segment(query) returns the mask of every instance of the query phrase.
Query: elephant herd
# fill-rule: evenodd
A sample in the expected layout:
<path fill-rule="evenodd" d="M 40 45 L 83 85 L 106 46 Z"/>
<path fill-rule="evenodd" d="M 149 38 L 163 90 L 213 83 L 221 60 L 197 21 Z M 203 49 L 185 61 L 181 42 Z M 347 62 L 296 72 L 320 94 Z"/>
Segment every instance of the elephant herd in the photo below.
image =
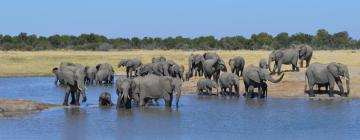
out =
<path fill-rule="evenodd" d="M 205 77 L 199 79 L 196 84 L 198 94 L 213 94 L 211 89 L 216 89 L 216 94 L 226 96 L 240 96 L 240 77 L 242 77 L 245 90 L 244 97 L 249 98 L 257 97 L 262 98 L 267 97 L 268 87 L 266 80 L 274 83 L 278 83 L 285 77 L 281 70 L 281 65 L 292 65 L 292 71 L 299 71 L 298 62 L 300 59 L 300 66 L 303 67 L 303 62 L 305 59 L 307 69 L 305 73 L 305 92 L 307 88 L 309 84 L 309 96 L 314 96 L 313 86 L 317 85 L 318 89 L 324 86 L 329 93 L 329 97 L 334 95 L 334 86 L 335 82 L 339 86 L 341 96 L 348 96 L 350 92 L 350 78 L 349 71 L 346 65 L 339 63 L 334 63 L 324 64 L 316 63 L 310 64 L 313 52 L 312 47 L 305 44 L 291 46 L 288 49 L 272 51 L 269 55 L 268 60 L 261 58 L 258 66 L 252 65 L 245 66 L 245 59 L 240 56 L 236 56 L 228 60 L 228 64 L 230 68 L 231 72 L 227 72 L 227 68 L 224 60 L 217 54 L 213 52 L 209 52 L 202 54 L 191 54 L 188 59 L 188 69 L 186 72 L 183 65 L 177 63 L 162 56 L 153 57 L 150 63 L 144 64 L 138 59 L 124 59 L 119 62 L 118 67 L 126 67 L 126 78 L 120 78 L 115 81 L 116 93 L 118 95 L 117 104 L 117 108 L 124 107 L 130 108 L 133 102 L 139 106 L 143 106 L 154 100 L 160 99 L 164 99 L 165 105 L 170 107 L 174 96 L 176 96 L 176 106 L 178 106 L 181 93 L 182 82 L 187 81 L 194 76 Z M 84 97 L 81 101 L 86 102 L 86 85 L 94 84 L 97 85 L 105 85 L 114 84 L 114 76 L 115 72 L 113 67 L 108 63 L 99 64 L 93 67 L 69 62 L 62 62 L 59 67 L 55 67 L 52 71 L 55 77 L 55 83 L 66 87 L 66 90 L 63 105 L 68 105 L 68 99 L 71 94 L 71 100 L 70 104 L 79 105 L 80 96 Z M 110 93 L 104 93 L 100 95 L 99 102 L 102 104 L 111 104 Z M 346 78 L 347 91 L 345 93 L 342 85 L 341 76 Z M 276 72 L 281 77 L 274 79 L 271 75 Z M 253 94 L 256 87 L 258 90 L 257 94 Z M 274 61 L 273 69 L 271 71 L 271 63 Z"/>

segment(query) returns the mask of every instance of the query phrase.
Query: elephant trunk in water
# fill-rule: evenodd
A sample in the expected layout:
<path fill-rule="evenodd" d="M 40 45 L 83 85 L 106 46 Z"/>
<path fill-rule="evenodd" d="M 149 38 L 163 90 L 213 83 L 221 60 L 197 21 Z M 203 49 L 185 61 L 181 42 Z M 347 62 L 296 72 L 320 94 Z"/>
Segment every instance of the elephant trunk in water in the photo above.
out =
<path fill-rule="evenodd" d="M 284 77 L 284 73 L 281 74 L 283 75 L 279 76 L 281 77 L 276 80 L 274 79 L 270 76 L 270 77 L 271 78 L 267 79 L 273 83 L 277 83 L 280 82 L 283 78 Z"/>

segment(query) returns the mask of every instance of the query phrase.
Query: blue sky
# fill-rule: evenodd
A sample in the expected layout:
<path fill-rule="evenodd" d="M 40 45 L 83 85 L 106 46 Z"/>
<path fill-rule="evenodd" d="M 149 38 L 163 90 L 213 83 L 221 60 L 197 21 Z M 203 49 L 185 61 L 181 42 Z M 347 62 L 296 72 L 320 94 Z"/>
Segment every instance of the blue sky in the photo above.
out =
<path fill-rule="evenodd" d="M 56 1 L 50 0 L 2 0 L 0 6 L 0 33 L 5 34 L 16 35 L 21 32 L 46 36 L 56 34 L 67 34 L 78 35 L 82 33 L 93 33 L 102 34 L 108 37 L 142 37 L 146 36 L 157 37 L 180 36 L 191 37 L 195 37 L 203 35 L 213 35 L 217 37 L 240 35 L 248 37 L 254 33 L 267 32 L 273 35 L 282 32 L 289 32 L 290 34 L 301 32 L 315 34 L 316 30 L 322 28 L 326 29 L 331 33 L 342 31 L 348 31 L 351 36 L 358 39 L 360 38 L 360 0 L 246 0 L 60 0 Z"/>

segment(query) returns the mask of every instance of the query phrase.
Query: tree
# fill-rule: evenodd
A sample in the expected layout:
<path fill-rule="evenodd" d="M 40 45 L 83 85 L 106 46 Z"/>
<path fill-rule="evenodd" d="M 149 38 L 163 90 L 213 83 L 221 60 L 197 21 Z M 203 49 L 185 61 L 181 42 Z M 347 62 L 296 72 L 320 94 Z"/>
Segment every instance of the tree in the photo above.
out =
<path fill-rule="evenodd" d="M 289 46 L 289 42 L 290 42 L 288 33 L 284 32 L 283 32 L 281 33 L 280 33 L 275 37 L 274 38 L 271 46 L 276 49 L 285 48 L 288 46 Z"/>
<path fill-rule="evenodd" d="M 339 32 L 334 34 L 331 39 L 331 42 L 333 46 L 333 48 L 338 48 L 336 49 L 344 48 L 348 47 L 349 44 L 352 39 L 349 37 L 348 32 L 344 31 L 343 32 Z"/>
<path fill-rule="evenodd" d="M 326 48 L 330 46 L 330 42 L 331 36 L 325 29 L 319 29 L 317 32 L 317 33 L 313 39 L 313 45 L 314 45 L 318 48 Z"/>

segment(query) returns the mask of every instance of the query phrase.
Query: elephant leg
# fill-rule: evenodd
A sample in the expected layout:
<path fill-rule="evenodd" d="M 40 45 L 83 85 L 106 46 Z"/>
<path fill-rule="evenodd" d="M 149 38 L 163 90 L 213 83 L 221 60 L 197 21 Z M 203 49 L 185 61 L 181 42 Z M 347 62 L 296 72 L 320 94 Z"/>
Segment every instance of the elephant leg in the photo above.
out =
<path fill-rule="evenodd" d="M 334 88 L 334 82 L 328 82 L 330 83 L 329 87 L 330 85 L 329 97 L 334 97 L 334 92 L 333 94 Z"/>
<path fill-rule="evenodd" d="M 298 58 L 294 59 L 292 63 L 295 69 L 295 71 L 299 71 L 299 67 L 297 66 L 298 60 Z"/>
<path fill-rule="evenodd" d="M 315 97 L 314 90 L 313 92 L 314 83 L 308 83 L 309 87 L 309 97 Z"/>
<path fill-rule="evenodd" d="M 263 91 L 261 86 L 262 86 L 261 84 L 258 88 L 258 96 L 259 98 L 263 98 L 263 93 L 262 95 Z"/>
<path fill-rule="evenodd" d="M 167 107 L 171 107 L 171 98 L 169 94 L 167 94 L 164 96 L 165 106 Z"/>
<path fill-rule="evenodd" d="M 66 89 L 64 100 L 63 104 L 64 106 L 68 106 L 68 100 L 71 90 L 70 92 L 70 88 L 69 85 Z"/>
<path fill-rule="evenodd" d="M 145 104 L 145 99 L 140 93 L 140 96 L 139 99 L 140 97 L 139 102 L 139 106 L 144 106 Z"/>
<path fill-rule="evenodd" d="M 244 68 L 242 66 L 240 76 L 243 76 L 243 70 Z"/>
<path fill-rule="evenodd" d="M 118 108 L 116 109 L 121 108 L 121 104 L 122 104 L 121 100 L 121 96 L 120 94 L 117 100 L 117 103 L 116 108 Z"/>
<path fill-rule="evenodd" d="M 231 95 L 233 95 L 232 89 L 232 86 L 230 86 L 229 89 L 229 95 L 233 96 Z"/>
<path fill-rule="evenodd" d="M 75 93 L 76 96 L 75 101 L 75 105 L 78 106 L 81 104 L 79 103 L 80 97 L 80 92 L 78 91 L 76 92 Z"/>
<path fill-rule="evenodd" d="M 212 92 L 212 88 L 208 88 L 208 92 L 211 96 L 213 93 Z"/>
<path fill-rule="evenodd" d="M 74 100 L 76 100 L 74 92 L 70 92 L 71 98 L 70 104 L 73 105 L 77 102 Z"/>
<path fill-rule="evenodd" d="M 336 81 L 339 89 L 340 91 L 340 95 L 342 96 L 346 96 L 344 92 L 344 91 L 341 79 L 339 77 Z"/>

